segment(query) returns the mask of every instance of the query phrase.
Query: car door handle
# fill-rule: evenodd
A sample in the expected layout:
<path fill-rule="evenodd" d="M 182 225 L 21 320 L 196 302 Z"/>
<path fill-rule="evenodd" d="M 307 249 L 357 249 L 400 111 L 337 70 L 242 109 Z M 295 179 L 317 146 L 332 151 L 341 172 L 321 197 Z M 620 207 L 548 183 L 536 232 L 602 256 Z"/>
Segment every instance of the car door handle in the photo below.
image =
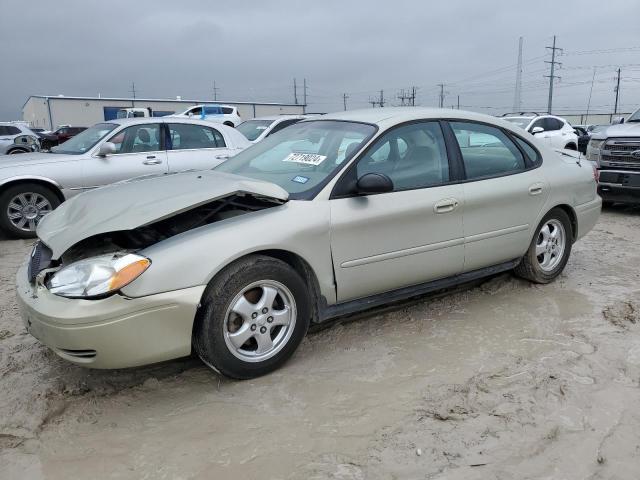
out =
<path fill-rule="evenodd" d="M 529 194 L 533 196 L 541 194 L 543 191 L 543 185 L 539 184 L 534 184 L 529 187 Z"/>
<path fill-rule="evenodd" d="M 158 159 L 154 156 L 149 156 L 148 155 L 147 160 L 143 161 L 143 164 L 146 165 L 157 165 L 162 163 L 162 160 Z"/>
<path fill-rule="evenodd" d="M 224 160 L 222 159 L 228 159 L 229 157 L 229 155 L 227 154 L 222 154 L 220 155 L 216 155 L 215 158 L 218 159 Z"/>
<path fill-rule="evenodd" d="M 437 202 L 434 206 L 434 213 L 439 214 L 448 213 L 453 211 L 458 208 L 459 203 L 456 199 L 452 198 L 447 198 L 449 199 L 444 199 Z"/>

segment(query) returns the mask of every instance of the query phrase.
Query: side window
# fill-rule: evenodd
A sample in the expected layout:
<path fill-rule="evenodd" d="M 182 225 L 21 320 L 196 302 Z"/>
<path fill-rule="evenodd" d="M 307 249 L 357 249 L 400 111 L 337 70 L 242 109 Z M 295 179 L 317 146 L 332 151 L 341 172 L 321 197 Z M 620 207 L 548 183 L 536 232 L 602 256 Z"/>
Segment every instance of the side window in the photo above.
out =
<path fill-rule="evenodd" d="M 112 136 L 108 141 L 114 143 L 116 149 L 116 153 L 120 154 L 156 151 L 160 150 L 160 136 L 159 132 L 160 128 L 159 124 L 144 124 L 142 125 L 136 125 L 128 127 Z"/>
<path fill-rule="evenodd" d="M 393 182 L 395 191 L 427 187 L 449 182 L 449 166 L 444 139 L 439 123 L 435 122 L 421 122 L 398 127 L 388 132 L 378 139 L 365 156 L 359 160 L 356 168 L 358 178 L 367 173 L 382 173 L 388 176 Z"/>
<path fill-rule="evenodd" d="M 555 131 L 559 130 L 563 128 L 563 122 L 557 119 L 553 118 L 545 118 L 544 121 L 545 131 Z"/>
<path fill-rule="evenodd" d="M 205 106 L 204 109 L 205 115 L 222 115 L 224 109 L 218 106 Z"/>
<path fill-rule="evenodd" d="M 8 135 L 8 127 L 6 126 L 0 125 L 0 136 Z"/>
<path fill-rule="evenodd" d="M 196 107 L 191 109 L 187 111 L 188 116 L 190 114 L 196 116 L 201 116 L 202 114 L 202 108 L 200 107 Z"/>
<path fill-rule="evenodd" d="M 225 114 L 233 114 L 233 108 L 229 107 L 222 107 L 222 113 Z"/>
<path fill-rule="evenodd" d="M 206 126 L 187 124 L 168 124 L 171 140 L 172 150 L 194 149 L 213 148 L 225 147 L 224 139 L 218 130 Z"/>
<path fill-rule="evenodd" d="M 271 135 L 289 126 L 298 122 L 300 120 L 296 119 L 288 119 L 290 120 L 285 120 L 279 123 L 275 126 L 273 128 L 269 133 L 267 136 Z"/>
<path fill-rule="evenodd" d="M 531 131 L 536 127 L 540 127 L 544 129 L 542 130 L 546 130 L 545 125 L 544 119 L 538 119 L 532 124 L 530 129 L 528 130 Z"/>
<path fill-rule="evenodd" d="M 6 126 L 0 126 L 0 135 L 17 135 L 21 133 L 21 130 L 14 126 L 8 125 Z"/>
<path fill-rule="evenodd" d="M 516 136 L 514 136 L 515 141 L 521 148 L 525 153 L 525 154 L 534 165 L 538 165 L 541 160 L 539 153 L 527 142 L 523 140 Z"/>
<path fill-rule="evenodd" d="M 462 122 L 451 122 L 451 126 L 457 139 L 461 151 L 467 179 L 472 179 L 504 175 L 526 169 L 523 155 L 517 147 L 504 132 L 497 128 L 481 124 Z"/>

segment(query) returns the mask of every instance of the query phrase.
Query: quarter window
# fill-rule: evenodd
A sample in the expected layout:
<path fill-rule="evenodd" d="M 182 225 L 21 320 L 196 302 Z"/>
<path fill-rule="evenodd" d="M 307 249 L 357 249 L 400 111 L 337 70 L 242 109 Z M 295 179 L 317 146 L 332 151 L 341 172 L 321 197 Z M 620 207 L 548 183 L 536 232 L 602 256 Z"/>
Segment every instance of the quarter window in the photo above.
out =
<path fill-rule="evenodd" d="M 524 157 L 520 151 L 504 132 L 497 128 L 481 124 L 462 122 L 451 122 L 451 126 L 454 132 L 460 148 L 465 169 L 467 179 L 473 179 L 504 175 L 524 170 L 525 166 Z"/>
<path fill-rule="evenodd" d="M 223 137 L 218 130 L 208 127 L 200 125 L 184 124 L 168 124 L 169 131 L 171 139 L 172 150 L 194 149 L 215 148 L 226 147 Z"/>
<path fill-rule="evenodd" d="M 537 151 L 527 142 L 523 140 L 518 137 L 514 136 L 515 141 L 521 148 L 525 153 L 525 154 L 534 165 L 540 164 L 540 157 Z"/>
<path fill-rule="evenodd" d="M 435 122 L 421 122 L 410 124 L 396 128 L 385 134 L 374 144 L 365 156 L 358 161 L 357 168 L 357 178 L 368 173 L 381 173 L 387 175 L 392 181 L 396 191 L 427 187 L 449 182 L 449 166 L 444 139 L 439 123 Z"/>
<path fill-rule="evenodd" d="M 116 148 L 116 153 L 120 154 L 156 151 L 160 151 L 159 132 L 160 128 L 159 124 L 145 124 L 141 125 L 136 125 L 128 127 L 117 133 L 107 141 L 113 142 Z"/>

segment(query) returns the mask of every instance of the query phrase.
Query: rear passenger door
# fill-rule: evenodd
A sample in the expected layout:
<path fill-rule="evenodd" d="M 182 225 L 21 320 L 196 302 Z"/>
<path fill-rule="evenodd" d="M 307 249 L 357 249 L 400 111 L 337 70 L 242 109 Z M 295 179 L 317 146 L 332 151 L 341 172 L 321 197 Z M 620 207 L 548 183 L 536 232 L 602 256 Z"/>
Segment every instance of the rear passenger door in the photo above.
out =
<path fill-rule="evenodd" d="M 456 138 L 465 172 L 464 193 L 464 220 L 465 255 L 464 272 L 471 271 L 515 259 L 523 255 L 531 240 L 531 231 L 548 194 L 548 185 L 539 166 L 541 160 L 538 152 L 529 144 L 521 138 L 507 134 L 499 128 L 481 123 L 451 121 L 450 125 Z"/>
<path fill-rule="evenodd" d="M 220 131 L 215 128 L 203 125 L 183 123 L 167 123 L 169 145 L 167 153 L 169 166 L 169 171 L 174 172 L 194 169 L 199 170 L 212 169 L 227 159 L 232 153 L 227 146 L 224 138 Z"/>

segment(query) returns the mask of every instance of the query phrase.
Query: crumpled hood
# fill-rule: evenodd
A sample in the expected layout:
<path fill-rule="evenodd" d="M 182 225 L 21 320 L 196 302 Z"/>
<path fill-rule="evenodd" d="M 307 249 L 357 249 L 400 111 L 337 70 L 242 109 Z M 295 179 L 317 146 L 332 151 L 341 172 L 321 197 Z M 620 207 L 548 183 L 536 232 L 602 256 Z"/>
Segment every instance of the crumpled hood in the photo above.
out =
<path fill-rule="evenodd" d="M 614 137 L 640 137 L 640 122 L 630 122 L 621 124 L 613 125 L 604 130 L 597 133 L 593 134 L 591 138 L 596 139 L 604 139 Z"/>
<path fill-rule="evenodd" d="M 271 198 L 284 202 L 288 200 L 288 192 L 275 184 L 226 173 L 210 171 L 187 172 L 150 178 L 134 179 L 83 193 L 65 202 L 41 220 L 37 228 L 38 237 L 53 250 L 53 259 L 59 258 L 67 249 L 84 239 L 98 234 L 137 228 L 172 216 L 190 209 L 232 194 L 244 193 Z"/>

